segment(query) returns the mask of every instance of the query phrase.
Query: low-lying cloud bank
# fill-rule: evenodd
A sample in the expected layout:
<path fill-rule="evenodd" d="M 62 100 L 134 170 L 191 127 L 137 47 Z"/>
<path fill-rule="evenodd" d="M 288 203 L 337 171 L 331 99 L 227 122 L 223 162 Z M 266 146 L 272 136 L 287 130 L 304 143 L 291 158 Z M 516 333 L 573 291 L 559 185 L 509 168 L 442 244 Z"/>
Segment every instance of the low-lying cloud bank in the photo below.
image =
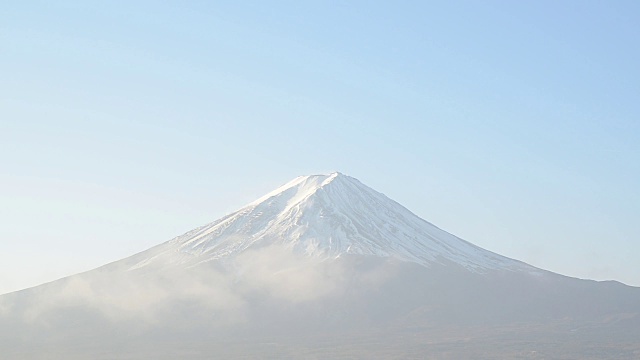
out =
<path fill-rule="evenodd" d="M 88 313 L 110 322 L 132 322 L 154 326 L 170 318 L 188 317 L 215 318 L 220 322 L 245 322 L 250 306 L 263 303 L 280 303 L 283 308 L 343 295 L 353 283 L 348 262 L 332 259 L 324 260 L 302 256 L 282 247 L 270 246 L 247 251 L 229 261 L 200 264 L 185 269 L 179 266 L 155 266 L 127 271 L 127 264 L 115 264 L 24 291 L 0 297 L 0 316 L 13 318 L 31 325 L 47 325 L 60 319 L 61 313 L 68 317 L 78 313 L 84 316 Z M 388 274 L 375 267 L 357 272 L 361 283 L 374 285 L 385 280 Z"/>

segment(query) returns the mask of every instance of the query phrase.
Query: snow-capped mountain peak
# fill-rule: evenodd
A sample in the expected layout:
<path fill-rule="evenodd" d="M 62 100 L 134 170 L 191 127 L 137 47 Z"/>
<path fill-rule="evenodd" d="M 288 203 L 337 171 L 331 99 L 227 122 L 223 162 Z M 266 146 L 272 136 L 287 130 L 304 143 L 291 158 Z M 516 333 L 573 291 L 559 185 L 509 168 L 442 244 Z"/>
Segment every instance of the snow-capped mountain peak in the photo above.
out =
<path fill-rule="evenodd" d="M 250 248 L 272 245 L 281 245 L 297 253 L 320 258 L 336 258 L 346 254 L 370 255 L 395 258 L 428 266 L 435 263 L 445 264 L 453 262 L 473 271 L 495 269 L 534 271 L 538 270 L 528 265 L 490 252 L 456 237 L 423 220 L 399 204 L 380 193 L 366 186 L 356 179 L 338 172 L 325 175 L 299 176 L 237 211 L 209 224 L 193 230 L 163 245 L 162 255 L 172 257 L 177 262 L 197 263 L 232 257 Z M 145 259 L 133 268 L 142 267 L 153 259 Z"/>

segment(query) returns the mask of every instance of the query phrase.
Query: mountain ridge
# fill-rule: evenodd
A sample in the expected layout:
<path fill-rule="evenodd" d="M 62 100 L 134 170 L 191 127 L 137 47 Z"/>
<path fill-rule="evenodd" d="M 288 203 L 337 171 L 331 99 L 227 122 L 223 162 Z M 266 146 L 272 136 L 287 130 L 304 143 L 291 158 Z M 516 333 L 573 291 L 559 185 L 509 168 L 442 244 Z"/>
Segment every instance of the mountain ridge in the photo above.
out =
<path fill-rule="evenodd" d="M 428 223 L 386 196 L 344 174 L 300 176 L 231 214 L 142 252 L 101 267 L 32 288 L 0 296 L 0 343 L 3 359 L 79 359 L 272 358 L 366 358 L 513 359 L 574 358 L 587 359 L 638 359 L 640 347 L 636 334 L 640 331 L 640 289 L 619 283 L 577 279 L 538 269 L 480 248 Z"/>

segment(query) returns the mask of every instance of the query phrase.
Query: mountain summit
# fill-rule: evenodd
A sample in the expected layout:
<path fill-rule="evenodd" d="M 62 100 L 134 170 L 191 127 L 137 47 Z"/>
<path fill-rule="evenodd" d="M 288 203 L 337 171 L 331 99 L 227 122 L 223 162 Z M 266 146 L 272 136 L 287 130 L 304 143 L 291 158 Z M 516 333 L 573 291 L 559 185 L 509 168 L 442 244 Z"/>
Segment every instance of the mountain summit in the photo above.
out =
<path fill-rule="evenodd" d="M 448 233 L 420 218 L 393 200 L 361 183 L 356 179 L 338 172 L 325 175 L 313 175 L 297 177 L 237 211 L 211 223 L 193 230 L 164 244 L 154 252 L 153 258 L 144 258 L 131 267 L 135 269 L 151 263 L 158 259 L 194 264 L 233 257 L 249 249 L 271 245 L 282 245 L 296 253 L 319 258 L 336 258 L 348 254 L 391 257 L 428 266 L 435 264 L 445 265 L 453 263 L 475 272 L 500 269 L 514 271 L 536 272 L 540 270 L 526 264 L 485 250 Z"/>

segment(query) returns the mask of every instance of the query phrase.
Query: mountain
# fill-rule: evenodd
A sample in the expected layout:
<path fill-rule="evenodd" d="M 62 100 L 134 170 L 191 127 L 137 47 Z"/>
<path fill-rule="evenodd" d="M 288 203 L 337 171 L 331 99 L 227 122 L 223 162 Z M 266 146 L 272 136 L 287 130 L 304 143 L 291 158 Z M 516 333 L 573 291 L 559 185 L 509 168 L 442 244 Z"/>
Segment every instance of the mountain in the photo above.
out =
<path fill-rule="evenodd" d="M 485 250 L 450 234 L 419 217 L 386 196 L 341 173 L 298 177 L 233 213 L 148 250 L 97 269 L 23 291 L 0 296 L 0 346 L 6 359 L 91 359 L 326 358 L 541 359 L 545 358 L 616 359 L 640 359 L 640 289 L 613 282 L 600 282 L 564 277 Z"/>

